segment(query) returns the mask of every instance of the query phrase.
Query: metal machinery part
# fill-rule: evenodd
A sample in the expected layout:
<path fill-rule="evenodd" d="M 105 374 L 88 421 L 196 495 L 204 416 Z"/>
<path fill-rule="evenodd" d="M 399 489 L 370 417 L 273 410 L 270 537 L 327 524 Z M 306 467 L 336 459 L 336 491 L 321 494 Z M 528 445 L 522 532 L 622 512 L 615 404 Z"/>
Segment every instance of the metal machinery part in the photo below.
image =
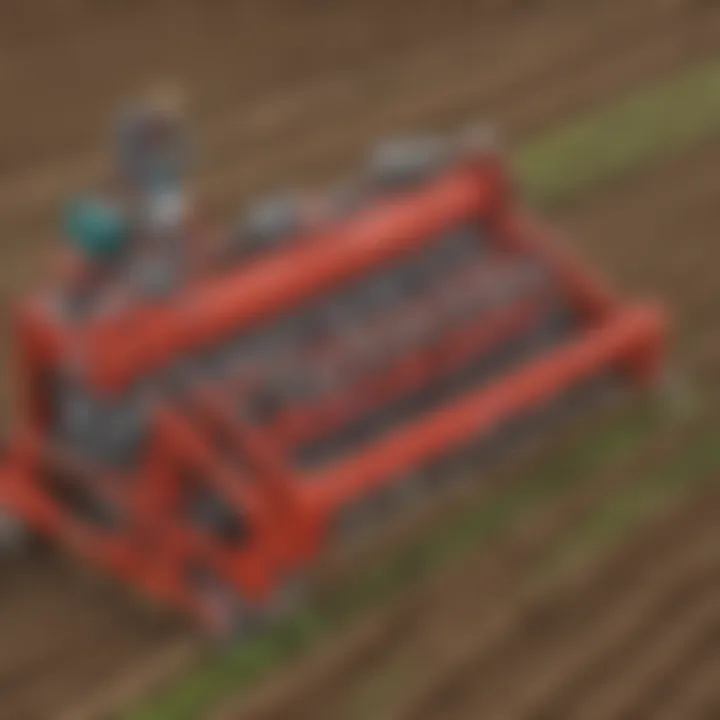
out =
<path fill-rule="evenodd" d="M 66 318 L 48 310 L 48 302 L 31 300 L 20 312 L 16 342 L 23 361 L 24 413 L 0 465 L 0 509 L 10 540 L 16 520 L 168 605 L 222 631 L 277 604 L 291 578 L 299 577 L 337 537 L 335 531 L 451 482 L 456 469 L 518 444 L 525 434 L 578 407 L 609 386 L 652 383 L 661 374 L 666 323 L 663 311 L 653 304 L 626 303 L 559 244 L 548 229 L 517 203 L 499 157 L 473 150 L 467 158 L 449 152 L 442 142 L 424 140 L 384 146 L 372 158 L 367 188 L 317 226 L 307 223 L 295 197 L 281 196 L 262 205 L 235 230 L 232 241 L 245 248 L 219 273 L 94 318 Z"/>

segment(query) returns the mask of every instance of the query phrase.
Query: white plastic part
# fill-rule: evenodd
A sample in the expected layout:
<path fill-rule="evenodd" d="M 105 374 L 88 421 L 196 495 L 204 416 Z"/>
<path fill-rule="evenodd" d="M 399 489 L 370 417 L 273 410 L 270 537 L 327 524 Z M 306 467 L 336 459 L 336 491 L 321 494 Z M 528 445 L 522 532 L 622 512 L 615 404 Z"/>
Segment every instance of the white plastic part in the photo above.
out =
<path fill-rule="evenodd" d="M 169 188 L 151 194 L 148 199 L 147 213 L 150 232 L 156 234 L 179 233 L 183 230 L 189 211 L 187 198 L 181 189 Z"/>

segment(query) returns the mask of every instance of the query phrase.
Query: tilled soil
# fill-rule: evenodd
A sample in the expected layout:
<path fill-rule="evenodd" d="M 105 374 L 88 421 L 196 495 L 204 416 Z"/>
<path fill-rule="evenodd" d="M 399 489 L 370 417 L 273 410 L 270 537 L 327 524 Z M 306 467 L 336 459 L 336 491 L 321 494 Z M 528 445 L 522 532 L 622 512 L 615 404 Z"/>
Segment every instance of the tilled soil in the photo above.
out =
<path fill-rule="evenodd" d="M 719 619 L 717 613 L 719 567 L 717 526 L 707 506 L 717 502 L 717 496 L 704 497 L 684 521 L 654 539 L 648 556 L 625 555 L 620 566 L 597 574 L 590 583 L 568 593 L 563 589 L 516 616 L 508 633 L 494 642 L 460 659 L 444 682 L 440 680 L 413 699 L 402 715 L 409 717 L 532 717 L 536 716 L 573 717 L 632 717 L 632 694 L 652 696 L 653 673 L 648 663 L 659 661 L 663 643 L 677 643 L 673 635 L 680 628 L 689 651 L 707 633 L 716 633 Z"/>
<path fill-rule="evenodd" d="M 63 196 L 107 175 L 101 131 L 119 96 L 127 97 L 152 75 L 175 75 L 188 85 L 196 105 L 205 156 L 199 180 L 208 209 L 228 220 L 242 202 L 279 184 L 324 182 L 349 166 L 377 137 L 418 130 L 444 131 L 491 115 L 514 137 L 523 137 L 572 114 L 582 112 L 716 49 L 720 35 L 720 10 L 714 3 L 612 0 L 472 3 L 317 3 L 317 15 L 288 0 L 270 9 L 262 3 L 147 3 L 118 7 L 79 0 L 49 3 L 45 16 L 33 19 L 26 3 L 8 3 L 16 31 L 5 38 L 7 23 L 0 23 L 2 40 L 0 144 L 0 233 L 4 257 L 0 302 L 4 307 L 39 274 L 42 259 L 55 237 L 56 216 Z M 44 718 L 78 705 L 120 673 L 191 642 L 187 629 L 52 555 L 2 564 L 0 603 L 0 694 L 3 718 Z M 689 351 L 710 377 L 717 368 L 720 343 L 704 332 L 717 299 L 710 254 L 718 218 L 713 192 L 719 181 L 717 148 L 707 148 L 621 189 L 601 194 L 567 217 L 568 226 L 585 250 L 629 286 L 659 290 L 680 307 L 688 332 Z M 478 565 L 471 587 L 456 577 L 459 600 L 444 617 L 473 618 L 516 586 L 523 574 L 596 500 L 597 488 L 567 498 Z M 277 693 L 268 712 L 331 718 L 365 675 L 369 682 L 413 655 L 408 634 L 443 644 L 444 630 L 432 618 L 443 618 L 442 595 L 425 604 L 427 636 L 410 621 L 399 623 L 341 677 L 320 687 L 309 682 L 299 695 Z M 416 712 L 421 677 L 440 685 L 454 674 L 455 650 L 448 648 L 448 673 L 410 663 L 408 694 L 396 700 L 400 712 Z M 706 686 L 686 669 L 678 668 L 676 703 L 705 703 Z M 459 709 L 491 700 L 460 692 Z M 609 487 L 626 482 L 630 470 L 620 466 Z M 496 577 L 494 597 L 484 599 L 487 577 Z M 2 335 L 7 336 L 8 319 L 0 318 Z M 718 659 L 707 649 L 710 665 Z"/>

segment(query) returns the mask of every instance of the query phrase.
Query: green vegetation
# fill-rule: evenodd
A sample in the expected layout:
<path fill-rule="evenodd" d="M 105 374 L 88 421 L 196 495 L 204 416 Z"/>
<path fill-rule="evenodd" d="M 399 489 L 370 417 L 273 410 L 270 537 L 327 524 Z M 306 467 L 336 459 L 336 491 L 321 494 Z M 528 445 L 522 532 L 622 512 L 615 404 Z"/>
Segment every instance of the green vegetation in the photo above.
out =
<path fill-rule="evenodd" d="M 661 468 L 651 477 L 642 477 L 610 497 L 594 511 L 581 528 L 567 538 L 551 562 L 553 571 L 560 571 L 568 565 L 576 565 L 606 552 L 623 540 L 630 531 L 662 508 L 667 507 L 689 491 L 696 490 L 720 470 L 720 427 L 713 422 L 691 439 Z"/>
<path fill-rule="evenodd" d="M 681 150 L 698 141 L 720 132 L 720 57 L 680 72 L 600 112 L 562 126 L 521 148 L 517 161 L 518 172 L 529 194 L 545 206 L 569 203 L 592 189 Z"/>
<path fill-rule="evenodd" d="M 176 720 L 205 717 L 209 709 L 228 694 L 237 693 L 283 661 L 287 661 L 365 609 L 382 601 L 427 575 L 436 568 L 455 561 L 559 496 L 567 487 L 629 454 L 655 429 L 657 418 L 649 410 L 636 408 L 602 431 L 585 438 L 555 454 L 549 461 L 483 502 L 467 506 L 459 516 L 411 545 L 398 550 L 356 582 L 250 643 L 201 663 L 166 692 L 130 714 L 131 719 Z M 534 141 L 520 151 L 517 164 L 530 194 L 547 206 L 570 202 L 582 193 L 699 140 L 720 129 L 720 60 L 698 65 L 590 117 L 577 121 Z M 599 512 L 577 544 L 588 552 L 605 543 L 635 521 L 670 490 L 699 475 L 705 464 L 720 465 L 720 454 L 704 436 L 702 448 L 697 441 L 663 472 L 663 482 L 644 485 L 647 489 Z"/>

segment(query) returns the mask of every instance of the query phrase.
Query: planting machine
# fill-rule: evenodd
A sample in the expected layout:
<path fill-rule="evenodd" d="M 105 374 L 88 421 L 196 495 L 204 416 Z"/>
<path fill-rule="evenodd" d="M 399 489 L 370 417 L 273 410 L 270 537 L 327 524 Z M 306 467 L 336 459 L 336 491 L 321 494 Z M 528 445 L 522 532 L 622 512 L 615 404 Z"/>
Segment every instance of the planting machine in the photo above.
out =
<path fill-rule="evenodd" d="M 255 208 L 199 261 L 179 260 L 173 244 L 204 238 L 202 223 L 186 222 L 162 253 L 143 253 L 144 235 L 89 283 L 68 278 L 17 308 L 14 340 L 22 402 L 16 428 L 8 439 L 0 467 L 0 509 L 6 522 L 16 522 L 164 604 L 191 614 L 214 629 L 225 630 L 249 609 L 267 608 L 288 580 L 312 567 L 352 510 L 408 483 L 443 483 L 447 464 L 469 447 L 489 448 L 518 429 L 542 423 L 546 410 L 598 383 L 652 383 L 661 369 L 666 327 L 662 310 L 652 304 L 628 304 L 578 262 L 518 200 L 505 165 L 494 149 L 481 143 L 396 142 L 378 150 L 359 182 L 316 201 L 293 196 L 275 198 Z M 76 214 L 74 232 L 112 246 L 113 214 Z"/>

